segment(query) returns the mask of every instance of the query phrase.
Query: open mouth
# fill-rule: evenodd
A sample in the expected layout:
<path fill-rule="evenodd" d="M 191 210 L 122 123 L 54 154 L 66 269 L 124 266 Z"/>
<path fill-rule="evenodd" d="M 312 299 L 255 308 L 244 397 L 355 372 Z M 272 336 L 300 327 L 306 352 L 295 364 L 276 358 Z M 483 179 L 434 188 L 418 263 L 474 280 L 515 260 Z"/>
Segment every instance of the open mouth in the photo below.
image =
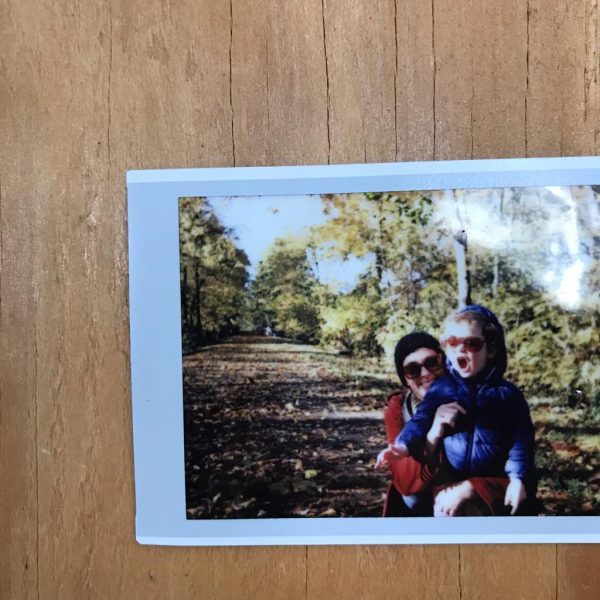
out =
<path fill-rule="evenodd" d="M 457 359 L 457 363 L 460 369 L 464 369 L 467 368 L 468 364 L 468 360 L 464 357 L 458 357 Z"/>

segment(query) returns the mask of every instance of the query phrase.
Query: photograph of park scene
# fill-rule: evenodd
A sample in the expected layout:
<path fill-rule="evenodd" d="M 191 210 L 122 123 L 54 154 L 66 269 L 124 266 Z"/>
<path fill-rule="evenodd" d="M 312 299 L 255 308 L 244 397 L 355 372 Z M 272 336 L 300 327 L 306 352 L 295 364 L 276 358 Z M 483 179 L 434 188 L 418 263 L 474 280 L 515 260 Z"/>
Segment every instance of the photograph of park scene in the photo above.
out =
<path fill-rule="evenodd" d="M 413 331 L 426 332 L 440 340 L 447 315 L 464 305 L 477 304 L 491 309 L 505 330 L 507 366 L 503 377 L 519 388 L 527 402 L 536 436 L 532 451 L 537 485 L 536 515 L 600 516 L 600 186 L 576 186 L 278 196 L 179 198 L 186 508 L 188 519 L 381 516 L 391 479 L 389 468 L 374 468 L 379 454 L 388 444 L 384 414 L 390 395 L 405 387 L 395 370 L 394 351 L 399 339 Z M 434 494 L 438 484 L 435 473 L 422 493 Z M 445 435 L 461 425 L 454 423 L 443 429 Z"/>

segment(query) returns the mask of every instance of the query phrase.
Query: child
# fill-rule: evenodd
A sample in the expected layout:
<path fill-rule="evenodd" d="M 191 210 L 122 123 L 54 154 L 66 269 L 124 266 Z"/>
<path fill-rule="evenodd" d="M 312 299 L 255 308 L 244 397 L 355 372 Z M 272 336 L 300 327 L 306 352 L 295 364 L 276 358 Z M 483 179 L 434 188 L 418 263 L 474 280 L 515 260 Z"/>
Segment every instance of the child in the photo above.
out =
<path fill-rule="evenodd" d="M 508 476 L 504 505 L 511 507 L 511 514 L 515 514 L 527 499 L 531 502 L 535 493 L 534 446 L 534 429 L 527 404 L 520 390 L 502 377 L 506 368 L 506 350 L 502 326 L 490 310 L 480 305 L 470 305 L 448 316 L 441 344 L 446 351 L 448 374 L 432 384 L 414 416 L 398 436 L 390 456 L 392 460 L 411 455 L 422 460 L 431 448 L 427 435 L 439 406 L 455 402 L 465 410 L 446 430 L 443 440 L 446 459 L 455 482 L 474 477 L 489 477 Z"/>

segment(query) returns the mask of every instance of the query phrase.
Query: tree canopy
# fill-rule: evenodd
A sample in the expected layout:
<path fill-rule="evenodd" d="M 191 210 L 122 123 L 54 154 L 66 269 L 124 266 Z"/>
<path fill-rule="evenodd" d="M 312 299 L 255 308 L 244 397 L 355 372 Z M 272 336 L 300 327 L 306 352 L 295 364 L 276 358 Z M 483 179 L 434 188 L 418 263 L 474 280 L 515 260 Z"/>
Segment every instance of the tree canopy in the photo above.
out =
<path fill-rule="evenodd" d="M 244 313 L 249 261 L 244 251 L 236 247 L 232 232 L 223 226 L 203 198 L 181 198 L 180 203 L 180 263 L 181 285 L 181 307 L 184 349 L 193 348 L 239 330 Z"/>
<path fill-rule="evenodd" d="M 271 332 L 293 340 L 328 346 L 348 354 L 390 358 L 398 338 L 413 330 L 426 330 L 437 336 L 444 318 L 459 304 L 459 283 L 469 285 L 473 301 L 491 307 L 506 328 L 509 351 L 509 375 L 520 385 L 537 393 L 569 394 L 572 389 L 597 399 L 600 368 L 598 359 L 600 300 L 600 213 L 598 195 L 589 186 L 566 188 L 504 189 L 338 194 L 322 195 L 319 202 L 324 221 L 295 234 L 275 236 L 251 280 L 247 255 L 238 246 L 234 233 L 221 224 L 206 199 L 181 199 L 180 208 L 182 322 L 187 349 L 216 340 L 235 331 Z M 360 266 L 360 272 L 342 287 L 322 275 L 327 261 L 337 264 L 341 273 L 351 261 Z M 461 256 L 457 244 L 466 250 Z"/>

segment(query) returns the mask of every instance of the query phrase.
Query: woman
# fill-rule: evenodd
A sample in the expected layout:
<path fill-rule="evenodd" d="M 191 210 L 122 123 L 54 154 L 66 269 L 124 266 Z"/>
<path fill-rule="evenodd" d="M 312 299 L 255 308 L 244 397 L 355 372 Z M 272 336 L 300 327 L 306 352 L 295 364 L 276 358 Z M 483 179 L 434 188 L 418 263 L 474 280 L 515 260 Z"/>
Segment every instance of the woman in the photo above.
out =
<path fill-rule="evenodd" d="M 396 345 L 394 357 L 397 373 L 405 389 L 395 392 L 388 398 L 384 416 L 388 446 L 378 457 L 376 467 L 381 468 L 389 467 L 392 479 L 386 494 L 383 516 L 431 516 L 433 510 L 431 489 L 429 485 L 438 470 L 439 452 L 432 452 L 432 459 L 422 464 L 411 456 L 397 460 L 390 455 L 394 441 L 406 423 L 411 417 L 433 381 L 444 374 L 444 356 L 438 341 L 428 333 L 415 332 L 402 337 Z M 436 415 L 436 423 L 431 427 L 440 429 L 440 420 L 445 417 Z"/>
<path fill-rule="evenodd" d="M 442 439 L 455 428 L 464 410 L 458 403 L 453 402 L 440 406 L 424 441 L 425 458 L 421 463 L 411 456 L 395 459 L 392 445 L 405 424 L 410 419 L 433 382 L 445 374 L 444 356 L 439 343 L 432 335 L 422 332 L 415 332 L 402 337 L 395 347 L 395 364 L 399 377 L 405 388 L 392 394 L 388 399 L 384 415 L 388 447 L 379 454 L 376 467 L 390 469 L 392 479 L 386 494 L 383 516 L 472 516 L 509 514 L 503 505 L 507 480 L 503 477 L 474 477 L 464 480 L 457 478 L 443 459 Z"/>

